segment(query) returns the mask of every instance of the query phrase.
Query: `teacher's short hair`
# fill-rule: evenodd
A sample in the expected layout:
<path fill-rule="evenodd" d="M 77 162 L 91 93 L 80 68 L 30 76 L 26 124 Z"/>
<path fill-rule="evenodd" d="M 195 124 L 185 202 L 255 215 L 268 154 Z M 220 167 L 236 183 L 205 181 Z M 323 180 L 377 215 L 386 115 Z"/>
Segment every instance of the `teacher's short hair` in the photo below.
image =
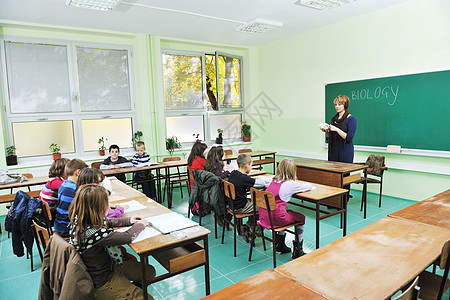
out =
<path fill-rule="evenodd" d="M 338 102 L 340 104 L 344 105 L 345 110 L 347 110 L 350 102 L 349 98 L 345 95 L 340 95 L 336 97 L 333 102 L 335 103 Z"/>

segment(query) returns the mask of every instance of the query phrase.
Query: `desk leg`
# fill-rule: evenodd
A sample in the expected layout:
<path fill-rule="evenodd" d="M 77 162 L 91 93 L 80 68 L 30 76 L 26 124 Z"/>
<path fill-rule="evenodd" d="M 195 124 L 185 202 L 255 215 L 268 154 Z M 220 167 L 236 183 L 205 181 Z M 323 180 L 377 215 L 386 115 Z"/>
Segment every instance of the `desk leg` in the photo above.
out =
<path fill-rule="evenodd" d="M 365 180 L 363 186 L 363 193 L 364 209 L 364 219 L 366 219 L 367 207 L 367 180 Z"/>
<path fill-rule="evenodd" d="M 319 242 L 319 238 L 320 234 L 319 233 L 320 223 L 320 219 L 319 202 L 316 202 L 316 249 L 318 249 L 320 247 Z"/>
<path fill-rule="evenodd" d="M 140 258 L 141 264 L 141 268 L 142 282 L 143 298 L 144 300 L 148 300 L 147 284 L 146 279 L 146 264 L 148 264 L 148 257 L 143 255 L 141 255 Z"/>
<path fill-rule="evenodd" d="M 167 167 L 166 178 L 166 186 L 165 186 L 167 193 L 168 207 L 169 209 L 172 208 L 172 197 L 170 185 L 170 167 Z"/>
<path fill-rule="evenodd" d="M 348 193 L 341 197 L 342 199 L 342 207 L 344 211 L 342 212 L 343 216 L 343 236 L 346 236 L 347 218 L 347 201 L 349 193 L 348 195 Z"/>
<path fill-rule="evenodd" d="M 276 170 L 276 165 L 275 158 L 275 154 L 273 154 L 273 160 L 274 158 L 273 167 L 273 173 L 275 176 Z"/>
<path fill-rule="evenodd" d="M 157 192 L 157 201 L 158 203 L 162 203 L 161 185 L 161 179 L 160 168 L 156 169 L 156 176 Z"/>
<path fill-rule="evenodd" d="M 206 295 L 209 295 L 210 293 L 210 282 L 209 263 L 209 249 L 208 242 L 208 238 L 207 234 L 204 238 L 205 259 L 205 281 Z"/>

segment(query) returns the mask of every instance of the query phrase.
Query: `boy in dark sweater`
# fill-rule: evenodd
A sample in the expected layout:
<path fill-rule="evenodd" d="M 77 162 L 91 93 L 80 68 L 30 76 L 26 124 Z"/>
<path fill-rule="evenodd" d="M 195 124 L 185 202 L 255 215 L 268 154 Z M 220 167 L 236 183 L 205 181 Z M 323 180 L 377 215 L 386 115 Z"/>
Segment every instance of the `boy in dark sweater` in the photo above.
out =
<path fill-rule="evenodd" d="M 110 156 L 104 160 L 100 166 L 100 169 L 111 169 L 125 167 L 131 167 L 132 163 L 125 158 L 119 155 L 120 154 L 120 150 L 118 146 L 114 144 L 109 147 L 109 152 Z M 118 174 L 117 173 L 116 178 L 124 182 L 126 181 L 126 177 L 125 174 Z"/>

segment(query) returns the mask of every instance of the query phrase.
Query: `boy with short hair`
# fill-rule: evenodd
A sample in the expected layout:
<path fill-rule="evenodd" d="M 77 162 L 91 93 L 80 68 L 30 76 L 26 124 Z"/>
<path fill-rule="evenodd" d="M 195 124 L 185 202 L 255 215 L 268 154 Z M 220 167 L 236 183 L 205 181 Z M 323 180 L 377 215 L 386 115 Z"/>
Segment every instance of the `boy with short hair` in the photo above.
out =
<path fill-rule="evenodd" d="M 120 153 L 120 149 L 118 145 L 114 144 L 109 147 L 109 152 L 110 156 L 104 160 L 100 166 L 100 169 L 111 169 L 124 167 L 128 167 L 132 166 L 132 163 L 130 162 L 125 158 L 119 155 Z M 126 182 L 126 178 L 125 174 L 118 174 L 114 176 L 121 181 L 125 183 Z"/>
<path fill-rule="evenodd" d="M 56 211 L 56 215 L 54 225 L 54 229 L 60 236 L 65 237 L 69 237 L 69 229 L 70 221 L 68 217 L 68 211 L 71 203 L 74 197 L 77 186 L 77 182 L 78 176 L 81 170 L 88 167 L 86 163 L 79 159 L 72 159 L 66 164 L 65 168 L 65 172 L 67 179 L 63 182 L 59 188 L 58 193 L 58 206 Z"/>
<path fill-rule="evenodd" d="M 256 179 L 249 176 L 248 175 L 252 169 L 252 160 L 251 156 L 246 153 L 242 153 L 237 157 L 237 162 L 239 169 L 232 171 L 229 177 L 228 181 L 234 185 L 235 189 L 235 200 L 233 201 L 235 212 L 244 214 L 253 212 L 253 204 L 251 199 L 247 198 L 247 193 L 250 187 L 260 188 L 264 186 L 267 180 L 264 180 L 264 178 L 260 178 Z M 249 238 L 248 236 L 250 228 L 252 227 L 254 222 L 253 217 L 249 217 L 248 222 L 243 226 L 241 230 L 241 234 L 247 243 Z"/>
<path fill-rule="evenodd" d="M 135 180 L 139 181 L 142 186 L 143 191 L 146 196 L 152 199 L 156 197 L 156 193 L 155 182 L 151 173 L 151 171 L 140 171 L 133 174 Z M 138 165 L 144 163 L 150 162 L 150 155 L 144 151 L 146 150 L 145 143 L 141 141 L 136 143 L 136 153 L 133 157 L 131 161 L 133 165 Z"/>

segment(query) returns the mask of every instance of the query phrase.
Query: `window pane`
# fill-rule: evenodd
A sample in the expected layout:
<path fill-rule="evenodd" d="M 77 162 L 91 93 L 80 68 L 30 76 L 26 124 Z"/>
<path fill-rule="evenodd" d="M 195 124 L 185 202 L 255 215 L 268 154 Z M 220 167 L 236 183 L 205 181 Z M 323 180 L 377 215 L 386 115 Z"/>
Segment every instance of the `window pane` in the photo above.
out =
<path fill-rule="evenodd" d="M 195 56 L 171 54 L 162 53 L 162 55 L 164 82 L 165 104 L 166 109 L 194 109 L 203 108 L 202 83 L 202 56 Z"/>
<path fill-rule="evenodd" d="M 232 115 L 210 115 L 210 124 L 211 134 L 210 138 L 211 140 L 215 139 L 218 135 L 217 129 L 223 129 L 223 139 L 241 138 L 241 114 L 234 114 Z"/>
<path fill-rule="evenodd" d="M 197 133 L 199 135 L 197 139 L 204 140 L 203 123 L 203 116 L 181 116 L 177 117 L 166 117 L 166 123 L 167 137 L 176 136 L 181 143 L 186 142 L 195 142 Z"/>
<path fill-rule="evenodd" d="M 73 125 L 71 120 L 65 121 L 55 121 L 33 122 L 22 122 L 12 123 L 13 134 L 15 147 L 17 148 L 16 152 L 19 157 L 33 156 L 51 154 L 49 147 L 53 142 L 61 146 L 61 153 L 72 153 L 75 151 L 74 146 Z"/>
<path fill-rule="evenodd" d="M 98 143 L 99 138 L 103 137 L 107 138 L 105 145 L 107 149 L 111 144 L 115 144 L 122 148 L 128 148 L 132 147 L 132 118 L 119 118 L 117 119 L 100 119 L 82 120 L 82 127 L 83 137 L 84 151 L 89 151 L 98 150 L 100 146 Z"/>
<path fill-rule="evenodd" d="M 207 54 L 205 56 L 206 84 L 207 92 L 207 107 L 208 111 L 216 110 L 217 111 L 218 110 L 216 80 L 216 69 L 215 60 L 216 56 Z"/>
<path fill-rule="evenodd" d="M 67 54 L 67 50 L 66 46 L 56 45 L 36 44 L 5 42 L 6 64 L 9 93 L 9 103 L 12 114 L 27 113 L 58 112 L 70 112 L 71 108 L 69 84 Z"/>
<path fill-rule="evenodd" d="M 92 111 L 113 110 L 118 111 L 131 110 L 131 105 L 128 68 L 128 50 L 122 50 L 98 49 L 93 48 L 77 47 L 77 63 L 81 111 Z"/>
<path fill-rule="evenodd" d="M 221 107 L 237 108 L 241 107 L 240 84 L 240 60 L 236 58 L 229 57 L 223 56 L 219 56 L 218 66 L 219 70 L 219 99 Z"/>

